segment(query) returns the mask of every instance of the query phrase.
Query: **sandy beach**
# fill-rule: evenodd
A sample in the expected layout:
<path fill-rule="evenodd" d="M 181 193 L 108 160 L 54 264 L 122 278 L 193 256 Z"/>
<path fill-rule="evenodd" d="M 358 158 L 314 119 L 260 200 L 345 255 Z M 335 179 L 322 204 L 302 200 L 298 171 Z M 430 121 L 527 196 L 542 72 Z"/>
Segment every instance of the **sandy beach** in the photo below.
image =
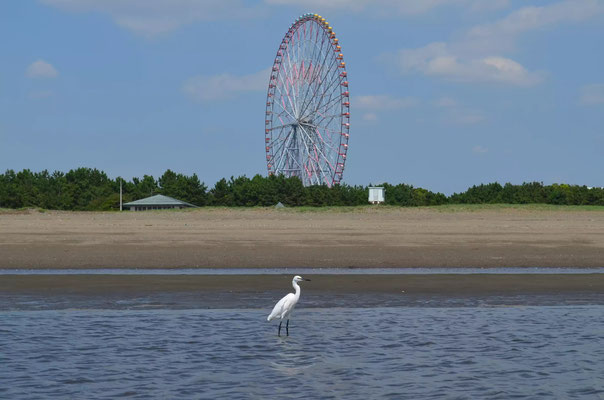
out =
<path fill-rule="evenodd" d="M 604 266 L 604 212 L 596 210 L 487 207 L 474 209 L 404 208 L 367 208 L 313 211 L 262 209 L 225 209 L 209 208 L 183 212 L 115 212 L 7 211 L 0 213 L 0 269 L 83 268 L 271 267 L 600 267 Z"/>

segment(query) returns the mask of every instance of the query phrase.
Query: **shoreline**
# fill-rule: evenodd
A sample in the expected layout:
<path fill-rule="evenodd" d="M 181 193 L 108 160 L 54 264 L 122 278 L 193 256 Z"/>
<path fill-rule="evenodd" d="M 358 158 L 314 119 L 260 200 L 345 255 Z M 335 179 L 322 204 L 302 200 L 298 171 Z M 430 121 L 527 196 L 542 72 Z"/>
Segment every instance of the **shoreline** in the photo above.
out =
<path fill-rule="evenodd" d="M 99 310 L 124 310 L 135 311 L 198 309 L 208 310 L 229 309 L 246 309 L 263 310 L 268 314 L 278 299 L 292 291 L 291 280 L 292 274 L 284 275 L 225 275 L 173 276 L 159 275 L 147 276 L 125 275 L 24 275 L 2 276 L 0 280 L 0 312 Z M 410 275 L 304 275 L 313 281 L 302 284 L 302 299 L 298 308 L 319 308 L 338 309 L 347 308 L 464 307 L 502 307 L 604 305 L 604 273 L 572 275 Z"/>

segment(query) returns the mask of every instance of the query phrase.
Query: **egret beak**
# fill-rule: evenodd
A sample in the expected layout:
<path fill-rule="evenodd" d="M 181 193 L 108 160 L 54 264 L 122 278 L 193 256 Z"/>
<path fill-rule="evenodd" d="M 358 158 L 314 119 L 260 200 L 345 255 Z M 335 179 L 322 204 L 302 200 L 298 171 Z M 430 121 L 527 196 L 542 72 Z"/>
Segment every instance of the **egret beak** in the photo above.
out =
<path fill-rule="evenodd" d="M 306 281 L 312 281 L 309 279 L 305 279 L 307 278 L 303 279 Z"/>

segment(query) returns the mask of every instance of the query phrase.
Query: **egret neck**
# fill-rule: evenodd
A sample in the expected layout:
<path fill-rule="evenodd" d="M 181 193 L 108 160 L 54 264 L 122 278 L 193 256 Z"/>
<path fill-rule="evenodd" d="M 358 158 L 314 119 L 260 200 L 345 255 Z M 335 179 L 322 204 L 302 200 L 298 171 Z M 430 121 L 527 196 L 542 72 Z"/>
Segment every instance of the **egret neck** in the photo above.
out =
<path fill-rule="evenodd" d="M 295 295 L 294 293 L 295 298 L 295 302 L 297 302 L 299 299 L 301 290 L 299 285 L 298 284 L 295 280 L 292 280 L 292 285 L 295 291 Z"/>

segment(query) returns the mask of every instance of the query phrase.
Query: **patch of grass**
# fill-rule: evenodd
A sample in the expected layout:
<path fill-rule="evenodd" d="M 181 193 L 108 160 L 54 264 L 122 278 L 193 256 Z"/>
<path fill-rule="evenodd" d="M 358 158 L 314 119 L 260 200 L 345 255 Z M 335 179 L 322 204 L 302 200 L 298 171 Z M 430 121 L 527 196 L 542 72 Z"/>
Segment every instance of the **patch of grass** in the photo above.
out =
<path fill-rule="evenodd" d="M 405 210 L 428 210 L 447 213 L 464 212 L 497 211 L 514 210 L 537 211 L 587 211 L 604 212 L 604 206 L 581 206 L 538 204 L 450 204 L 434 206 L 405 206 L 385 205 L 342 206 L 335 206 L 313 207 L 308 206 L 294 207 L 288 207 L 275 210 L 283 212 L 308 213 L 364 213 L 396 211 Z M 273 207 L 261 208 L 270 211 Z"/>
<path fill-rule="evenodd" d="M 47 210 L 35 207 L 23 207 L 21 208 L 16 209 L 6 208 L 0 208 L 0 214 L 27 214 L 35 212 L 39 212 L 43 213 Z"/>
<path fill-rule="evenodd" d="M 307 206 L 276 208 L 273 206 L 264 207 L 260 206 L 247 207 L 239 206 L 230 207 L 220 206 L 208 206 L 192 209 L 186 209 L 186 211 L 193 212 L 233 212 L 237 211 L 262 212 L 273 211 L 287 213 L 340 213 L 359 212 L 372 211 L 378 209 L 399 209 L 402 207 L 379 205 L 381 206 L 364 205 L 362 206 L 327 206 L 317 207 Z"/>
<path fill-rule="evenodd" d="M 314 207 L 310 206 L 290 207 L 276 210 L 289 212 L 310 213 L 321 213 L 325 212 L 332 213 L 342 213 L 361 212 L 365 212 L 370 211 L 377 207 L 369 205 L 363 206 L 330 206 Z M 384 206 L 379 206 L 380 209 Z"/>
<path fill-rule="evenodd" d="M 441 212 L 468 212 L 487 211 L 510 210 L 539 211 L 589 211 L 604 212 L 604 206 L 581 205 L 577 206 L 573 205 L 562 205 L 540 204 L 448 204 L 446 205 L 423 207 L 419 208 L 432 209 Z"/>
<path fill-rule="evenodd" d="M 207 206 L 195 208 L 153 210 L 142 211 L 142 212 L 165 213 L 225 212 L 262 212 L 273 211 L 287 213 L 372 213 L 420 210 L 447 213 L 515 210 L 524 211 L 530 211 L 571 212 L 575 211 L 604 212 L 604 206 L 597 206 L 583 205 L 579 206 L 540 204 L 450 204 L 434 206 L 422 206 L 416 207 L 412 206 L 378 205 L 366 205 L 357 206 L 324 206 L 316 207 L 308 206 L 277 208 L 273 206 L 267 207 L 256 206 L 252 207 L 241 207 Z M 36 212 L 45 214 L 48 210 L 41 208 L 22 208 L 18 209 L 0 208 L 0 214 L 24 214 Z M 135 211 L 123 210 L 127 213 L 135 213 Z M 108 212 L 119 212 L 119 210 L 111 210 Z M 92 213 L 105 211 L 87 211 Z"/>
<path fill-rule="evenodd" d="M 410 210 L 424 210 L 448 213 L 463 212 L 502 211 L 510 210 L 531 211 L 549 211 L 553 212 L 560 211 L 583 211 L 604 212 L 604 206 L 592 206 L 586 205 L 582 206 L 539 204 L 450 204 L 434 206 L 411 206 L 379 205 L 368 205 L 358 206 L 333 206 L 313 207 L 309 206 L 289 207 L 278 209 L 271 207 L 218 207 L 214 209 L 223 210 L 265 210 L 269 211 L 274 210 L 279 212 L 294 213 L 373 213 Z M 203 209 L 214 208 L 212 207 L 205 207 Z"/>

